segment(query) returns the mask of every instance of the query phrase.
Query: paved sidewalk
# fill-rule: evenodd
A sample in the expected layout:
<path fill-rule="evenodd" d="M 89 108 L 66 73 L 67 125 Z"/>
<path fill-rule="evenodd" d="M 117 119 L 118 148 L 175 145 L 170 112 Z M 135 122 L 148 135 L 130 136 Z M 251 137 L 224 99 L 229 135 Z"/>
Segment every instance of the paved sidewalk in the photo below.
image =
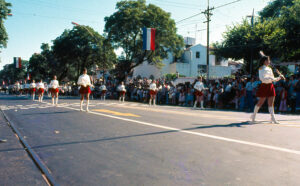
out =
<path fill-rule="evenodd" d="M 33 162 L 29 157 L 27 153 L 24 149 L 15 135 L 7 124 L 3 116 L 2 112 L 0 112 L 0 139 L 4 139 L 8 141 L 4 142 L 0 142 L 0 185 L 47 185 L 40 172 Z"/>

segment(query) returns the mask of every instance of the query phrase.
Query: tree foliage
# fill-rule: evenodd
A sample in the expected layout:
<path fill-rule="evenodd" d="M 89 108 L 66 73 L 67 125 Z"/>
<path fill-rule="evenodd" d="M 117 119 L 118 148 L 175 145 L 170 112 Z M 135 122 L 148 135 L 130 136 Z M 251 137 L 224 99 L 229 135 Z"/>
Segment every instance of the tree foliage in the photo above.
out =
<path fill-rule="evenodd" d="M 217 42 L 213 44 L 215 49 L 214 52 L 217 56 L 226 58 L 241 59 L 245 59 L 245 68 L 249 73 L 249 64 L 251 57 L 251 50 L 253 50 L 253 59 L 259 59 L 259 51 L 262 50 L 268 55 L 270 55 L 278 61 L 282 61 L 299 60 L 300 56 L 300 51 L 299 47 L 300 41 L 300 0 L 275 0 L 265 7 L 260 13 L 260 17 L 256 19 L 253 26 L 245 19 L 239 24 L 228 27 L 227 31 L 223 34 L 224 40 L 221 42 Z"/>
<path fill-rule="evenodd" d="M 57 58 L 57 64 L 53 64 L 57 71 L 60 72 L 59 77 L 61 79 L 66 76 L 72 79 L 79 77 L 84 68 L 90 69 L 96 65 L 106 69 L 110 68 L 114 64 L 116 60 L 116 56 L 111 45 L 107 42 L 105 38 L 91 28 L 87 26 L 74 26 L 73 30 L 65 30 L 62 35 L 56 38 L 53 42 L 53 48 L 52 46 L 54 56 Z"/>
<path fill-rule="evenodd" d="M 10 10 L 11 4 L 12 3 L 8 3 L 4 0 L 0 0 L 0 49 L 6 47 L 7 45 L 8 36 L 4 25 L 4 20 L 8 18 L 7 17 L 11 12 L 11 8 Z"/>
<path fill-rule="evenodd" d="M 22 60 L 22 66 L 21 68 L 17 68 L 16 69 L 15 64 L 8 64 L 4 65 L 3 70 L 0 71 L 0 80 L 7 82 L 15 83 L 14 82 L 16 81 L 23 80 L 25 79 L 27 74 L 26 67 L 28 65 L 28 61 Z"/>
<path fill-rule="evenodd" d="M 177 58 L 182 54 L 182 50 L 184 45 L 183 38 L 175 33 L 177 32 L 174 20 L 169 16 L 171 15 L 160 8 L 152 4 L 146 5 L 146 0 L 138 0 L 136 1 L 131 0 L 127 1 L 121 1 L 116 4 L 117 11 L 109 17 L 105 17 L 105 31 L 114 48 L 121 48 L 124 52 L 119 64 L 121 66 L 127 65 L 125 73 L 131 73 L 133 68 L 146 61 L 153 64 L 157 64 L 161 63 L 162 59 L 167 58 L 167 52 L 173 52 Z M 152 28 L 156 28 L 155 43 L 155 51 L 146 51 L 142 50 L 142 27 Z M 124 67 L 120 67 L 120 69 L 124 69 Z"/>

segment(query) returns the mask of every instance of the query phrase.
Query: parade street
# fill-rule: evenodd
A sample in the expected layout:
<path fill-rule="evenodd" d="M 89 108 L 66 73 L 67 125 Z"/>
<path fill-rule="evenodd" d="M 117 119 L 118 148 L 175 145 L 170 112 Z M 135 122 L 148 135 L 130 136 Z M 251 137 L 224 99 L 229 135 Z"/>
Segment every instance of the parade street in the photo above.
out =
<path fill-rule="evenodd" d="M 57 107 L 52 106 L 50 98 L 41 103 L 20 97 L 0 95 L 1 112 L 0 138 L 7 139 L 6 143 L 0 143 L 0 185 L 47 185 L 45 177 L 32 161 L 9 126 L 11 122 L 19 131 L 21 135 L 48 170 L 57 185 L 300 185 L 300 115 L 276 115 L 280 124 L 270 124 L 270 114 L 260 112 L 257 116 L 258 123 L 253 124 L 249 123 L 250 113 L 232 111 L 204 110 L 196 110 L 187 107 L 169 106 L 150 106 L 142 103 L 94 100 L 90 101 L 90 112 L 79 111 L 79 98 L 69 99 L 60 99 Z"/>

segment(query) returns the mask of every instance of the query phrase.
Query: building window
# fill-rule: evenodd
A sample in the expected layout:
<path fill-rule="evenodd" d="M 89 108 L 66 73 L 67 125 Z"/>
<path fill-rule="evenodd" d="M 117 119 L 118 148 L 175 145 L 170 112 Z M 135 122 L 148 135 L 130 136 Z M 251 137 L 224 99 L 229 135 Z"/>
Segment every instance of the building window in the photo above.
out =
<path fill-rule="evenodd" d="M 196 58 L 200 58 L 200 52 L 198 50 L 196 53 Z"/>

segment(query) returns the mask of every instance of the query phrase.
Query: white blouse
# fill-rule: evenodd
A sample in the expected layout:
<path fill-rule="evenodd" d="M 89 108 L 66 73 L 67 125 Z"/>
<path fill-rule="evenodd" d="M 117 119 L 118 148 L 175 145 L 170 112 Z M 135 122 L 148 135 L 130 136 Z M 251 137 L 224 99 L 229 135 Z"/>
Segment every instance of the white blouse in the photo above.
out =
<path fill-rule="evenodd" d="M 85 86 L 84 87 L 92 85 L 91 84 L 91 83 L 89 75 L 85 74 L 84 74 L 80 76 L 77 83 L 79 85 Z"/>
<path fill-rule="evenodd" d="M 203 91 L 201 90 L 205 89 L 203 83 L 199 81 L 198 80 L 194 86 L 194 90 L 195 89 L 199 91 Z"/>
<path fill-rule="evenodd" d="M 275 81 L 279 81 L 280 79 L 280 77 L 275 78 L 272 70 L 270 67 L 263 65 L 263 66 L 259 68 L 259 79 L 260 79 L 262 83 L 269 84 Z"/>
<path fill-rule="evenodd" d="M 58 80 L 51 80 L 49 87 L 52 88 L 56 89 L 57 88 L 59 87 L 59 83 Z"/>

